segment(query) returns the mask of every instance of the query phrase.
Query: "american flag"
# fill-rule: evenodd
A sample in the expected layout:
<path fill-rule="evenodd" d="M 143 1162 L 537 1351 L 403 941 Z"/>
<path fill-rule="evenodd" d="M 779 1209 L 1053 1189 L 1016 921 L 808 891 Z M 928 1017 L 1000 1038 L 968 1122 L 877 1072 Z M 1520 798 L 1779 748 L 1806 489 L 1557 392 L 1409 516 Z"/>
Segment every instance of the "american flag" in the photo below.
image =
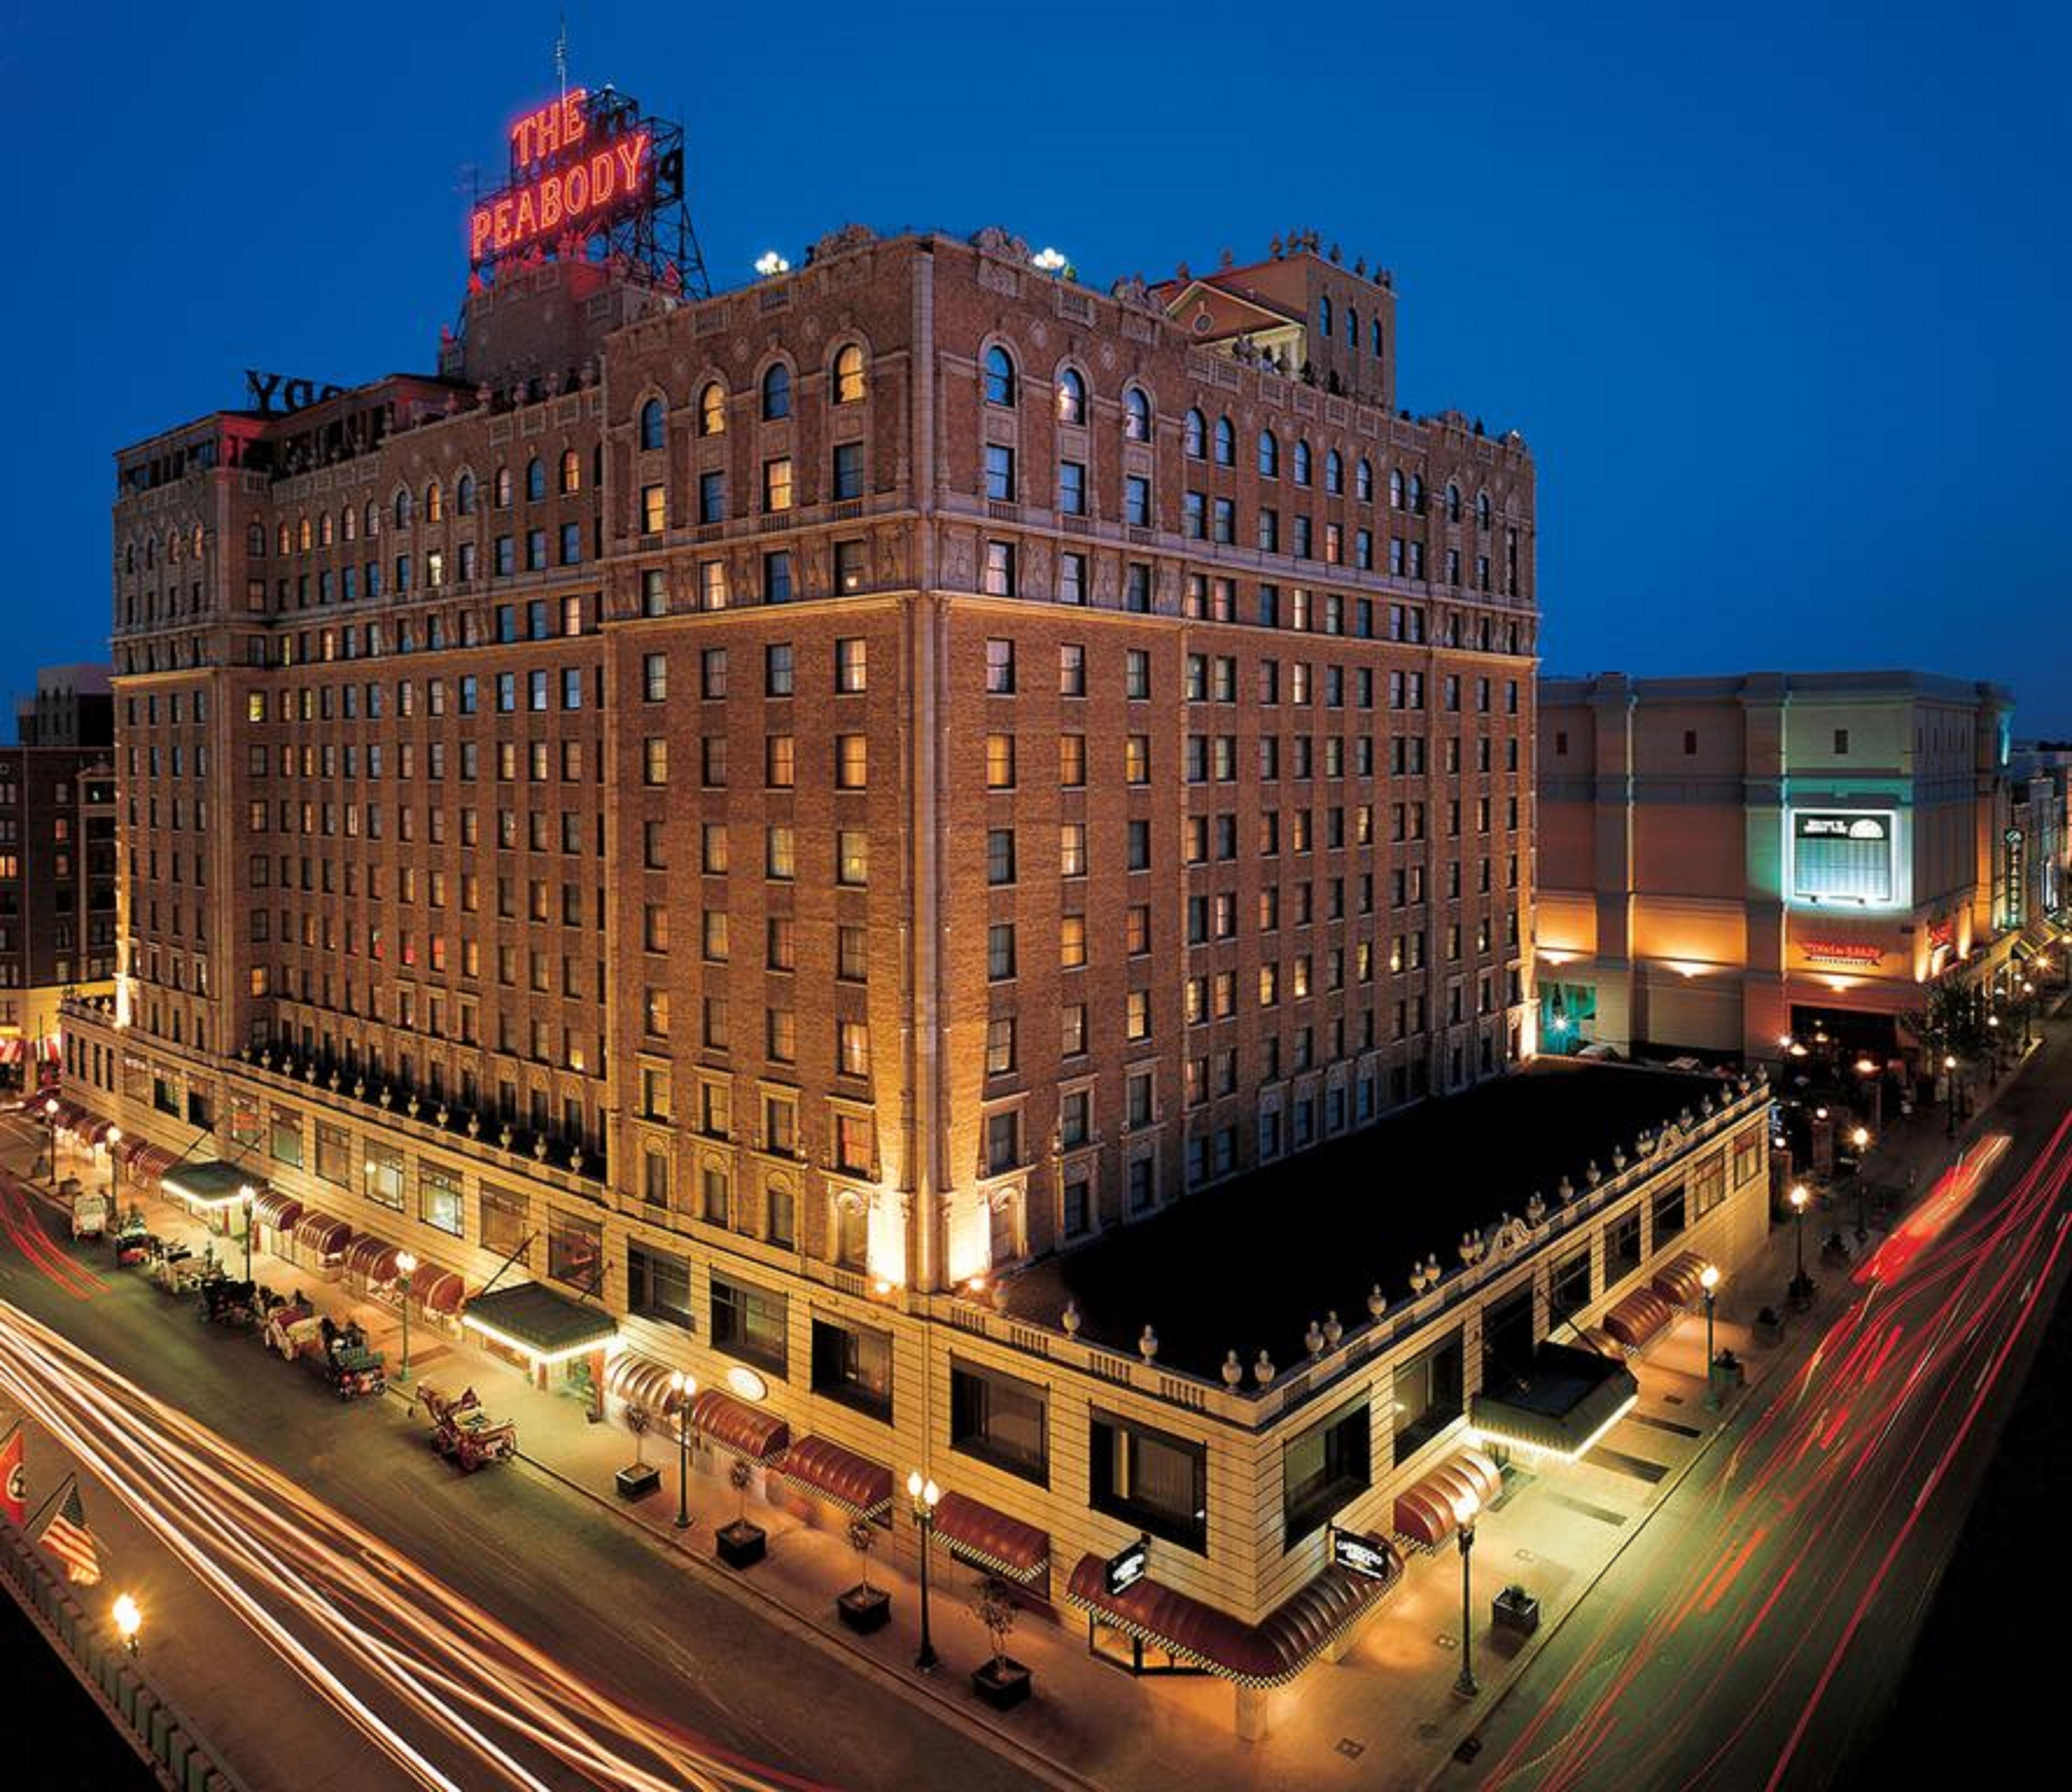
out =
<path fill-rule="evenodd" d="M 63 1493 L 38 1540 L 65 1564 L 68 1579 L 76 1584 L 92 1585 L 101 1579 L 95 1543 L 87 1527 L 76 1475 L 68 1476 Z"/>

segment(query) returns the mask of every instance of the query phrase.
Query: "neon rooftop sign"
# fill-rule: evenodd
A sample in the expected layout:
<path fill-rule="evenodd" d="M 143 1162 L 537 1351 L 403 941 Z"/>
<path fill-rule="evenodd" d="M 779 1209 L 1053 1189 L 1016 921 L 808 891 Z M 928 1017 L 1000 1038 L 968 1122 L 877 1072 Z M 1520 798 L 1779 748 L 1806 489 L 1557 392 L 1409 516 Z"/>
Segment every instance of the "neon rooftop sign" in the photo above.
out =
<path fill-rule="evenodd" d="M 598 119 L 615 115 L 606 106 L 594 107 L 586 89 L 572 89 L 558 101 L 522 115 L 510 129 L 512 183 L 473 207 L 469 224 L 470 261 L 475 267 L 536 245 L 552 245 L 569 236 L 586 237 L 648 202 L 654 186 L 655 154 L 652 129 L 643 121 L 612 135 L 592 127 Z"/>

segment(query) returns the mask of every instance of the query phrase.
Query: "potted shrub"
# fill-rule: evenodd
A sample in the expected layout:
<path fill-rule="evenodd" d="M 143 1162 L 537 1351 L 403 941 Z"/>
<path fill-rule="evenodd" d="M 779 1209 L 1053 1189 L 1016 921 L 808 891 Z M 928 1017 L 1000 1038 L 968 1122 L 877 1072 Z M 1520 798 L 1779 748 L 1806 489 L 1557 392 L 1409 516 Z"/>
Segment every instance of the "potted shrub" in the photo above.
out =
<path fill-rule="evenodd" d="M 635 1438 L 636 1452 L 635 1463 L 616 1471 L 615 1480 L 619 1495 L 628 1499 L 641 1498 L 655 1490 L 660 1482 L 660 1469 L 644 1462 L 644 1438 L 652 1424 L 652 1416 L 643 1406 L 630 1403 L 624 1410 L 624 1424 Z"/>
<path fill-rule="evenodd" d="M 1783 1331 L 1783 1321 L 1773 1306 L 1766 1305 L 1760 1309 L 1753 1325 L 1753 1335 L 1758 1343 L 1773 1347 L 1781 1342 Z"/>
<path fill-rule="evenodd" d="M 1716 1385 L 1723 1390 L 1737 1389 L 1745 1384 L 1745 1366 L 1732 1350 L 1722 1347 L 1713 1361 L 1712 1371 Z"/>
<path fill-rule="evenodd" d="M 972 1598 L 972 1610 L 986 1631 L 992 1651 L 989 1659 L 971 1674 L 973 1691 L 982 1700 L 997 1711 L 1009 1711 L 1030 1697 L 1034 1679 L 1030 1669 L 1007 1655 L 1005 1647 L 1018 1613 L 1007 1584 L 997 1576 L 988 1576 L 980 1584 Z"/>
<path fill-rule="evenodd" d="M 1511 1630 L 1520 1635 L 1530 1635 L 1536 1630 L 1540 1617 L 1539 1601 L 1521 1584 L 1513 1583 L 1505 1586 L 1492 1601 L 1492 1621 L 1496 1628 Z"/>
<path fill-rule="evenodd" d="M 763 1560 L 767 1553 L 767 1535 L 762 1527 L 745 1519 L 746 1494 L 752 1479 L 753 1469 L 746 1457 L 736 1455 L 728 1469 L 728 1481 L 737 1494 L 737 1518 L 715 1532 L 717 1552 L 722 1562 L 735 1569 L 744 1569 Z"/>
<path fill-rule="evenodd" d="M 890 1615 L 890 1597 L 888 1590 L 873 1588 L 868 1580 L 868 1556 L 878 1540 L 878 1527 L 865 1519 L 854 1519 L 848 1527 L 848 1540 L 859 1559 L 860 1582 L 837 1597 L 839 1617 L 846 1626 L 860 1634 L 869 1634 L 886 1626 Z"/>

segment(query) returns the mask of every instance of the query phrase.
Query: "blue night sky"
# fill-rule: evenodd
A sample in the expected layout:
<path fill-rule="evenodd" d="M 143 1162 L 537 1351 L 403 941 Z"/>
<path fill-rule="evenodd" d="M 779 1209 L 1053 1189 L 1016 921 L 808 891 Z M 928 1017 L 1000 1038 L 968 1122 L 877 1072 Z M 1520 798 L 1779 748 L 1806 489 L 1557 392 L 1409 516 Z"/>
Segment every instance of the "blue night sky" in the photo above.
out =
<path fill-rule="evenodd" d="M 1103 10 L 1100 41 L 1048 28 L 1043 8 L 894 7 L 865 39 L 857 8 L 571 4 L 571 80 L 618 86 L 687 124 L 695 218 L 716 284 L 738 284 L 767 246 L 791 253 L 844 221 L 968 232 L 991 221 L 1066 251 L 1091 282 L 1261 255 L 1276 232 L 1309 227 L 1396 272 L 1402 403 L 1421 413 L 1450 405 L 1525 434 L 1540 465 L 1544 662 L 1551 671 L 1910 665 L 2012 685 L 2022 732 L 2072 733 L 2072 453 L 2057 429 L 2072 397 L 2066 209 L 2072 165 L 2072 7 L 2021 0 L 1973 21 L 1918 5 L 1679 6 L 1316 8 L 1284 15 L 1208 1 Z M 0 3 L 0 69 L 12 109 L 10 276 L 0 290 L 16 421 L 0 448 L 14 552 L 2 686 L 24 686 L 35 663 L 105 653 L 112 450 L 241 397 L 247 365 L 347 382 L 430 366 L 463 282 L 464 165 L 500 168 L 507 120 L 551 92 L 557 6 L 534 0 L 497 6 Z"/>

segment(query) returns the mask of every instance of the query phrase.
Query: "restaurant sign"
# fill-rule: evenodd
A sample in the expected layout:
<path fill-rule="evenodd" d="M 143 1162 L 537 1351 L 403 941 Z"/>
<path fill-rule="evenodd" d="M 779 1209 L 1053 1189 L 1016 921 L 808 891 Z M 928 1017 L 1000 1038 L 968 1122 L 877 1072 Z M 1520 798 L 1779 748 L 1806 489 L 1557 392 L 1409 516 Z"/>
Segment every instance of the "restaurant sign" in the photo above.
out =
<path fill-rule="evenodd" d="M 1800 952 L 1810 962 L 1868 968 L 1881 964 L 1885 954 L 1879 947 L 1868 943 L 1814 940 L 1800 943 Z"/>
<path fill-rule="evenodd" d="M 1105 1588 L 1110 1596 L 1120 1594 L 1144 1578 L 1147 1569 L 1149 1537 L 1141 1537 L 1108 1559 L 1105 1565 Z"/>
<path fill-rule="evenodd" d="M 1331 1559 L 1334 1565 L 1366 1577 L 1384 1580 L 1391 1578 L 1396 1571 L 1391 1552 L 1355 1533 L 1334 1530 L 1331 1535 Z"/>

